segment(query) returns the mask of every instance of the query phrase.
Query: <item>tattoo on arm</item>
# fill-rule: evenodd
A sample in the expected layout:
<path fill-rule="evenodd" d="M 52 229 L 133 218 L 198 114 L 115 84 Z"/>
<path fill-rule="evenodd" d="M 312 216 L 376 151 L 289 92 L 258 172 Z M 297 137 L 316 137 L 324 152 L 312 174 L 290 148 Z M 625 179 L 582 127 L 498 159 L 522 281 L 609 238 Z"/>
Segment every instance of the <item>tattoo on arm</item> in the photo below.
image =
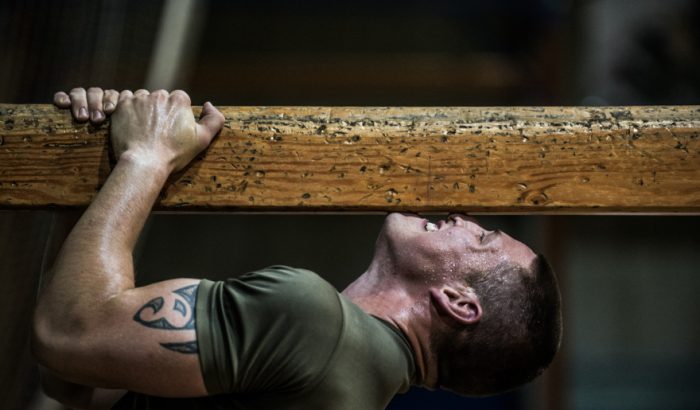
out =
<path fill-rule="evenodd" d="M 162 312 L 166 316 L 148 320 L 144 318 L 144 311 L 151 311 L 153 316 L 159 313 L 163 310 L 165 303 L 164 297 L 157 297 L 144 304 L 136 313 L 133 317 L 133 320 L 147 327 L 162 330 L 195 330 L 195 313 L 196 295 L 199 284 L 195 284 L 172 291 L 177 296 L 172 307 Z M 197 340 L 178 343 L 160 343 L 160 345 L 167 349 L 186 354 L 197 353 L 198 349 Z M 167 313 L 176 312 L 188 321 L 181 325 L 176 325 L 170 322 L 167 318 Z"/>

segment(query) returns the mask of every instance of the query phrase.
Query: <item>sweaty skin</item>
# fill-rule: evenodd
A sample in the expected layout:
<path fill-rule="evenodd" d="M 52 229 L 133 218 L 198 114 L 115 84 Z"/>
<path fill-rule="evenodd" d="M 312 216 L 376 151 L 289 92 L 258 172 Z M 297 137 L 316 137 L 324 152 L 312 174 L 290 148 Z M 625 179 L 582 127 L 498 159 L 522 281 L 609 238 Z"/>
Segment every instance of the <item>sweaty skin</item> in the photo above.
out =
<path fill-rule="evenodd" d="M 66 240 L 54 265 L 44 278 L 36 307 L 32 342 L 35 355 L 41 364 L 57 377 L 73 384 L 125 389 L 163 396 L 194 396 L 206 394 L 196 354 L 185 354 L 167 347 L 196 343 L 195 331 L 191 326 L 171 329 L 149 327 L 156 314 L 167 322 L 177 324 L 187 310 L 185 299 L 180 297 L 180 305 L 172 303 L 173 293 L 199 283 L 196 279 L 174 279 L 139 288 L 134 287 L 133 248 L 151 208 L 170 173 L 183 167 L 209 143 L 223 125 L 224 116 L 209 103 L 205 103 L 199 123 L 194 120 L 188 95 L 181 91 L 167 92 L 162 90 L 151 93 L 141 89 L 133 94 L 129 91 L 122 91 L 111 124 L 111 138 L 118 161 L 104 185 Z M 143 308 L 159 298 L 170 301 L 161 310 Z M 85 101 L 78 97 L 72 106 L 74 113 L 83 114 Z M 58 93 L 55 101 L 65 108 L 67 95 Z M 90 106 L 107 108 L 107 102 L 89 100 Z M 84 91 L 73 90 L 72 95 L 85 95 Z M 91 89 L 88 95 L 105 96 Z M 104 113 L 91 117 L 100 121 Z M 76 118 L 87 120 L 87 116 L 81 115 Z"/>

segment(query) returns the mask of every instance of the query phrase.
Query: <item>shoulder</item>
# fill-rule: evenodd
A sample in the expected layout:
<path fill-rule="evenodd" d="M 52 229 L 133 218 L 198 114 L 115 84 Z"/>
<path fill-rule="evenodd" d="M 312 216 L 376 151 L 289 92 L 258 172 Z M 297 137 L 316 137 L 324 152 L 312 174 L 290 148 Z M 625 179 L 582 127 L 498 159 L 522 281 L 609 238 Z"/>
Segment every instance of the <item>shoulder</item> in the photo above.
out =
<path fill-rule="evenodd" d="M 198 322 L 198 330 L 202 347 L 200 351 L 206 374 L 213 374 L 219 377 L 222 373 L 216 368 L 223 363 L 230 363 L 230 369 L 224 372 L 224 380 L 206 383 L 210 393 L 242 391 L 298 391 L 305 390 L 314 385 L 323 372 L 332 355 L 343 327 L 343 310 L 338 292 L 332 286 L 312 271 L 284 266 L 273 266 L 221 282 L 203 281 L 204 290 L 198 303 L 206 322 Z"/>
<path fill-rule="evenodd" d="M 239 318 L 250 320 L 264 320 L 271 317 L 289 319 L 302 319 L 294 322 L 302 327 L 309 320 L 324 320 L 328 323 L 333 320 L 342 320 L 342 308 L 339 294 L 335 288 L 317 274 L 309 270 L 280 265 L 276 265 L 259 270 L 246 273 L 237 277 L 218 282 L 202 281 L 198 298 L 198 304 L 208 305 L 212 308 L 218 306 L 219 313 L 233 314 Z"/>
<path fill-rule="evenodd" d="M 224 282 L 224 287 L 230 291 L 237 293 L 243 296 L 249 296 L 261 299 L 273 298 L 296 299 L 317 299 L 323 296 L 338 300 L 338 292 L 333 286 L 313 271 L 281 265 L 275 265 L 257 271 L 249 272 L 238 277 L 229 279 Z"/>
<path fill-rule="evenodd" d="M 333 286 L 317 274 L 309 270 L 278 265 L 244 275 L 233 282 L 229 281 L 230 286 L 238 288 L 241 296 L 240 287 L 245 288 L 245 297 L 256 299 L 252 302 L 260 309 L 282 317 L 295 324 L 299 330 L 312 335 L 318 323 L 322 323 L 329 327 L 333 323 L 342 322 L 342 308 L 339 294 Z"/>
<path fill-rule="evenodd" d="M 280 284 L 289 283 L 313 283 L 315 284 L 324 283 L 332 287 L 329 283 L 322 278 L 316 273 L 310 270 L 282 265 L 274 265 L 262 269 L 246 273 L 234 279 L 244 281 L 260 279 L 268 279 Z"/>

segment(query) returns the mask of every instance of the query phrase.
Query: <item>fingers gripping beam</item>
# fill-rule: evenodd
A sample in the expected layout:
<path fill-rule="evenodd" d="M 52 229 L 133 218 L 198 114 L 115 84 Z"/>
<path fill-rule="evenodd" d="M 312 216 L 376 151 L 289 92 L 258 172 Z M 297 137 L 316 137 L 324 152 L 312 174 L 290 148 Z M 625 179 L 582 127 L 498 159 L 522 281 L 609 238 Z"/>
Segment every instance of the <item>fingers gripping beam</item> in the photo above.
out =
<path fill-rule="evenodd" d="M 700 106 L 647 106 L 643 107 L 468 107 L 393 108 L 373 107 L 223 107 L 227 124 L 211 146 L 185 170 L 172 176 L 155 208 L 165 210 L 268 211 L 460 211 L 476 213 L 546 213 L 569 214 L 617 213 L 700 213 Z M 98 127 L 73 122 L 70 113 L 48 105 L 4 105 L 0 105 L 0 208 L 86 207 L 107 177 L 113 164 L 108 155 L 108 122 Z"/>

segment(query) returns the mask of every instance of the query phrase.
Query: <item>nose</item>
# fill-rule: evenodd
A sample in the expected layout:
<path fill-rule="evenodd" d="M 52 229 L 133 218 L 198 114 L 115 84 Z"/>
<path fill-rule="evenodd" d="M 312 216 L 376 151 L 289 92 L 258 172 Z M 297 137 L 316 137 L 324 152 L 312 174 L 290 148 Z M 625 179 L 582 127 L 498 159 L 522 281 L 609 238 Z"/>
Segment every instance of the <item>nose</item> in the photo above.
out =
<path fill-rule="evenodd" d="M 473 217 L 463 214 L 450 214 L 448 218 L 453 220 L 454 222 L 455 220 L 455 226 L 464 226 L 464 222 L 467 221 L 471 222 L 475 224 L 480 227 L 481 226 L 477 220 Z"/>
<path fill-rule="evenodd" d="M 460 215 L 454 214 L 450 214 L 447 219 L 453 221 L 455 227 L 456 226 L 463 227 L 464 225 L 464 221 Z"/>

